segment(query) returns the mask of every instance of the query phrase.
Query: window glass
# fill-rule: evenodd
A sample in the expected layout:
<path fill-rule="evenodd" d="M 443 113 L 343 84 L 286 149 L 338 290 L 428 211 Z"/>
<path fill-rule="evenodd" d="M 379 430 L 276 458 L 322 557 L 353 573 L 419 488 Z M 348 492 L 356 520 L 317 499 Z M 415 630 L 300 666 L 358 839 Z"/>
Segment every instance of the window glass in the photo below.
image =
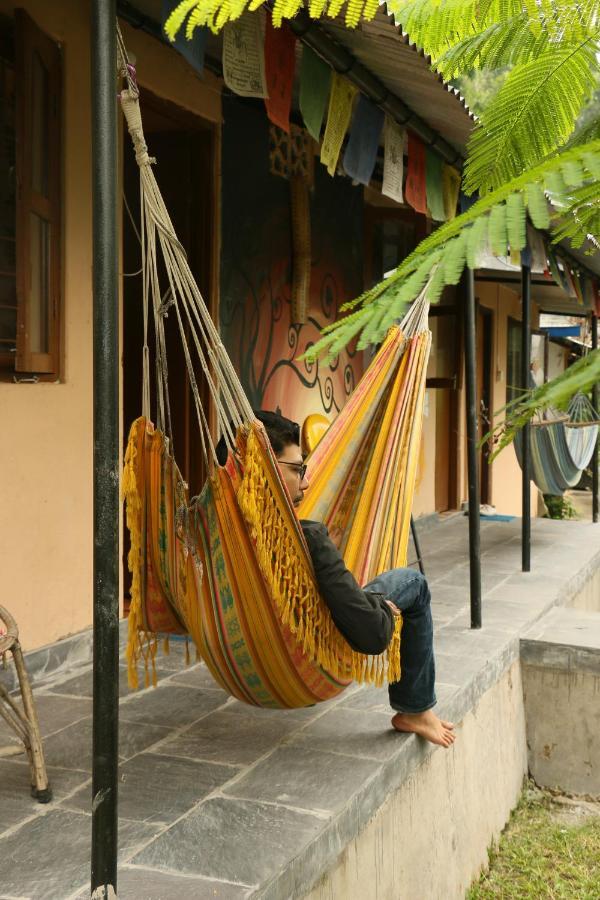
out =
<path fill-rule="evenodd" d="M 33 55 L 32 72 L 32 142 L 31 146 L 32 160 L 32 189 L 44 196 L 48 196 L 48 156 L 47 152 L 48 140 L 49 102 L 49 83 L 48 74 L 40 56 L 36 51 Z"/>
<path fill-rule="evenodd" d="M 522 380 L 521 371 L 521 323 L 510 318 L 508 319 L 507 352 L 507 402 L 511 402 L 522 393 L 520 385 Z"/>
<path fill-rule="evenodd" d="M 35 213 L 30 213 L 30 249 L 31 271 L 31 298 L 29 330 L 31 352 L 47 353 L 49 348 L 48 334 L 49 286 L 50 224 Z"/>

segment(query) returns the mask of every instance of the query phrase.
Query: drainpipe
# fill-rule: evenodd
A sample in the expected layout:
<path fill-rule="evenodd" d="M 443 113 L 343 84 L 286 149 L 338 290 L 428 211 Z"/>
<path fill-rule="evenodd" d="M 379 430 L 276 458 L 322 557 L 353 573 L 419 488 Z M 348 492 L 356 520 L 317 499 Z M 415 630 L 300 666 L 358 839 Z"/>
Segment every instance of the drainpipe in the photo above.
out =
<path fill-rule="evenodd" d="M 116 0 L 93 0 L 91 23 L 92 196 L 93 204 L 93 394 L 94 400 L 93 497 L 94 556 L 93 589 L 93 739 L 91 891 L 94 898 L 116 897 L 117 872 L 118 664 L 119 638 L 119 575 L 118 538 L 119 534 L 118 393 L 118 305 L 117 182 Z"/>
<path fill-rule="evenodd" d="M 480 546 L 480 499 L 478 461 L 478 438 L 476 384 L 476 333 L 474 271 L 466 267 L 462 276 L 464 312 L 465 363 L 468 490 L 470 584 L 470 612 L 472 629 L 482 628 L 481 575 Z"/>
<path fill-rule="evenodd" d="M 522 471 L 522 572 L 529 572 L 531 568 L 531 516 L 530 467 L 531 449 L 530 445 L 531 433 L 531 424 L 527 423 L 523 428 Z M 522 303 L 521 386 L 523 392 L 529 391 L 530 387 L 531 326 L 531 266 L 522 261 L 521 268 Z"/>
<path fill-rule="evenodd" d="M 594 524 L 599 522 L 599 463 L 598 458 L 600 451 L 600 433 L 596 441 L 595 450 L 592 459 L 592 515 Z M 592 340 L 592 351 L 598 350 L 598 315 L 592 314 L 591 324 Z M 592 404 L 597 412 L 600 405 L 600 386 L 597 381 L 592 388 Z"/>

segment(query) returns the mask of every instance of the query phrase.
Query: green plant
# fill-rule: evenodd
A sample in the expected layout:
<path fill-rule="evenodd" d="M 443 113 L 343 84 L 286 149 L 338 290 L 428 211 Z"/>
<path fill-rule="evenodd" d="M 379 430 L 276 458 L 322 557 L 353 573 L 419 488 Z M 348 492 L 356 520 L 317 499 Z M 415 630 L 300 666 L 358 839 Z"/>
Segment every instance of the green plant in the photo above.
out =
<path fill-rule="evenodd" d="M 544 494 L 544 500 L 548 513 L 548 518 L 555 519 L 573 519 L 577 518 L 577 514 L 575 508 L 571 502 L 567 497 L 561 496 L 550 495 Z"/>

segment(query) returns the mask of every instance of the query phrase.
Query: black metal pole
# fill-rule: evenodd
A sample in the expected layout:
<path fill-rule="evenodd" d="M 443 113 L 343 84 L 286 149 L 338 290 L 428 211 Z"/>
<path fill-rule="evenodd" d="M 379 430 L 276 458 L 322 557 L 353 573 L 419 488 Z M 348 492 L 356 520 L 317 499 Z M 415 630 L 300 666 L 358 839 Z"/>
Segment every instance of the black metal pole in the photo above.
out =
<path fill-rule="evenodd" d="M 597 439 L 594 454 L 592 458 L 592 516 L 594 524 L 599 522 L 599 464 L 600 442 L 600 433 Z M 598 316 L 593 313 L 591 323 L 592 351 L 598 350 Z M 600 387 L 597 381 L 592 390 L 592 402 L 594 409 L 598 412 L 600 404 Z"/>
<path fill-rule="evenodd" d="M 531 567 L 531 527 L 530 456 L 530 435 L 531 427 L 529 423 L 523 427 L 522 456 L 522 571 L 529 572 Z M 522 299 L 522 332 L 521 355 L 521 387 L 524 392 L 530 389 L 531 327 L 531 265 L 521 264 Z"/>
<path fill-rule="evenodd" d="M 410 520 L 410 524 L 411 532 L 416 553 L 417 557 L 418 566 L 421 574 L 425 575 L 424 565 L 423 563 L 421 550 L 416 528 L 415 522 L 413 517 L 411 514 Z"/>
<path fill-rule="evenodd" d="M 463 276 L 465 354 L 466 417 L 467 437 L 468 491 L 470 586 L 470 600 L 471 628 L 482 628 L 480 543 L 480 499 L 478 461 L 478 438 L 476 384 L 476 332 L 474 272 L 466 267 Z"/>
<path fill-rule="evenodd" d="M 95 898 L 109 897 L 109 885 L 116 895 L 117 875 L 118 695 L 119 581 L 118 558 L 119 514 L 118 417 L 118 288 L 117 195 L 116 0 L 93 0 L 91 26 L 93 261 L 94 495 L 94 631 L 93 654 L 93 742 L 91 892 Z"/>

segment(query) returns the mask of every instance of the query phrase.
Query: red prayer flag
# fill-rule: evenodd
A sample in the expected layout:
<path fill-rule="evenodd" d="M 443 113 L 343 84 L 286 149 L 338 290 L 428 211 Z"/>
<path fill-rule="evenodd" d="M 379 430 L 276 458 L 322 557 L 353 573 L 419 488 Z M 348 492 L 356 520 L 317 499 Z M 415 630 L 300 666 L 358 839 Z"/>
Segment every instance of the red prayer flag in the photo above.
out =
<path fill-rule="evenodd" d="M 408 134 L 408 160 L 405 193 L 405 199 L 416 211 L 423 214 L 427 214 L 426 179 L 426 148 L 422 141 L 409 129 Z"/>
<path fill-rule="evenodd" d="M 291 131 L 289 122 L 295 66 L 295 48 L 296 38 L 287 24 L 283 23 L 278 29 L 273 26 L 272 17 L 268 13 L 266 21 L 265 46 L 265 69 L 268 98 L 264 99 L 269 120 L 286 132 Z"/>

